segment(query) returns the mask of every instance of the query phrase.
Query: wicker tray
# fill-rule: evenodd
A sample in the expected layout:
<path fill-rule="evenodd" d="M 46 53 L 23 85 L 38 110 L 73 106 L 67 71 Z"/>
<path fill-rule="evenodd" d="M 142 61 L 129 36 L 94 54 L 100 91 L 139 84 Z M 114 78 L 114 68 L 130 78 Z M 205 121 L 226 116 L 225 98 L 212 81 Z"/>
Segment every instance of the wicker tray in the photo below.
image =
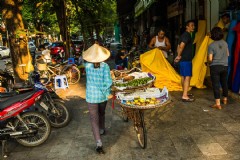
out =
<path fill-rule="evenodd" d="M 153 79 L 144 85 L 131 87 L 126 87 L 126 88 L 121 90 L 117 87 L 113 85 L 111 88 L 112 91 L 115 92 L 122 92 L 128 90 L 132 90 L 144 88 L 152 87 L 154 82 L 156 78 L 153 74 L 152 77 L 153 75 Z M 135 71 L 141 72 L 142 71 L 138 68 L 134 68 L 130 70 L 122 70 L 124 71 L 120 70 L 122 71 L 115 70 L 118 72 L 123 73 L 127 73 L 127 74 L 132 72 Z"/>
<path fill-rule="evenodd" d="M 154 105 L 139 106 L 137 105 L 129 105 L 121 103 L 121 101 L 117 99 L 116 102 L 122 106 L 120 107 L 131 109 L 152 109 L 160 107 L 163 107 L 169 105 L 171 103 L 172 103 L 171 97 L 169 96 L 167 101 L 163 102 L 165 103 L 161 103 Z"/>

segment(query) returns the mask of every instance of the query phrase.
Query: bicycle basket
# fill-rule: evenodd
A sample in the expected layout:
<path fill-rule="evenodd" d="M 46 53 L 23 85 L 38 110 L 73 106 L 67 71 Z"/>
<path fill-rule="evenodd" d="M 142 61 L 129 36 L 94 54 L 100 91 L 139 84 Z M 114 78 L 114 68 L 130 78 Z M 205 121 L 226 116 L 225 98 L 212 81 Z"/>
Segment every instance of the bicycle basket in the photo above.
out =
<path fill-rule="evenodd" d="M 47 70 L 47 64 L 45 63 L 37 63 L 37 67 L 39 71 L 42 71 Z"/>

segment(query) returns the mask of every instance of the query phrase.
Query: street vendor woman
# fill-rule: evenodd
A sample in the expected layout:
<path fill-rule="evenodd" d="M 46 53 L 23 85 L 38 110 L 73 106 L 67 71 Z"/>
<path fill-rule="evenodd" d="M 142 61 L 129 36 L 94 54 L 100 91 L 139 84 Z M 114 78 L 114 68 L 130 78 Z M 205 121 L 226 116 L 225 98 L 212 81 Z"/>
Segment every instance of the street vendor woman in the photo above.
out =
<path fill-rule="evenodd" d="M 106 134 L 105 133 L 105 111 L 107 103 L 108 98 L 112 97 L 111 96 L 110 92 L 110 88 L 112 84 L 112 80 L 110 74 L 110 69 L 107 63 L 103 62 L 104 61 L 109 58 L 110 54 L 110 52 L 105 48 L 97 44 L 94 44 L 84 52 L 83 53 L 83 59 L 87 61 L 87 63 L 85 63 L 86 77 L 86 99 L 90 116 L 90 119 L 92 127 L 93 134 L 96 142 L 96 151 L 100 154 L 104 154 L 103 146 L 102 143 L 100 135 Z"/>

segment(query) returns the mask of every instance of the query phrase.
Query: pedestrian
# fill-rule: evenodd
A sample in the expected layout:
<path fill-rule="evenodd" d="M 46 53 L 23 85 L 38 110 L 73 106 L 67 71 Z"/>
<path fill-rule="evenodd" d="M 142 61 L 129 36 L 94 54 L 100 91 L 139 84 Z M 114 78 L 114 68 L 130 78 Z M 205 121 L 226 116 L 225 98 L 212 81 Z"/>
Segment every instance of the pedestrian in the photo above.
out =
<path fill-rule="evenodd" d="M 212 84 L 214 94 L 215 102 L 216 103 L 211 106 L 213 108 L 221 109 L 220 96 L 220 83 L 222 87 L 222 94 L 223 98 L 222 100 L 223 104 L 227 104 L 228 90 L 227 82 L 228 70 L 228 60 L 229 52 L 227 43 L 223 39 L 224 35 L 223 30 L 219 27 L 215 27 L 211 30 L 210 35 L 211 33 L 211 39 L 215 41 L 211 43 L 208 48 L 208 60 L 210 67 L 210 73 Z"/>
<path fill-rule="evenodd" d="M 122 65 L 122 67 L 126 70 L 128 67 L 128 58 L 126 57 L 130 54 L 126 54 L 126 49 L 123 48 L 119 50 L 115 58 L 115 64 L 118 65 Z"/>
<path fill-rule="evenodd" d="M 193 20 L 190 20 L 186 22 L 186 29 L 184 33 L 181 36 L 179 40 L 179 42 L 177 50 L 177 54 L 178 54 L 174 61 L 176 63 L 180 62 L 179 63 L 180 73 L 181 77 L 182 89 L 183 89 L 182 100 L 184 102 L 193 102 L 194 100 L 194 99 L 192 94 L 188 94 L 189 87 L 192 74 L 192 63 L 193 55 L 192 51 L 193 39 L 191 38 L 191 34 L 194 30 L 195 29 L 195 25 Z"/>
<path fill-rule="evenodd" d="M 88 49 L 84 52 L 83 53 L 83 59 L 87 61 L 85 64 L 86 78 L 86 101 L 88 105 L 88 108 L 90 116 L 90 120 L 94 137 L 96 142 L 96 151 L 100 154 L 104 154 L 103 146 L 102 141 L 100 135 L 106 134 L 105 133 L 105 111 L 107 103 L 108 98 L 111 98 L 110 89 L 110 88 L 112 84 L 112 80 L 110 74 L 110 70 L 108 64 L 103 61 L 107 60 L 110 56 L 110 53 L 106 48 L 102 47 L 97 44 L 94 44 Z"/>
<path fill-rule="evenodd" d="M 214 27 L 219 27 L 223 30 L 224 38 L 222 39 L 226 40 L 228 34 L 228 30 L 230 23 L 230 15 L 228 13 L 224 13 L 221 17 L 219 21 Z"/>
<path fill-rule="evenodd" d="M 165 35 L 166 32 L 165 31 L 163 28 L 160 28 L 156 37 L 155 35 L 151 40 L 148 46 L 151 49 L 157 48 L 161 50 L 164 55 L 165 58 L 168 58 L 168 51 L 171 49 L 171 45 L 169 40 Z"/>

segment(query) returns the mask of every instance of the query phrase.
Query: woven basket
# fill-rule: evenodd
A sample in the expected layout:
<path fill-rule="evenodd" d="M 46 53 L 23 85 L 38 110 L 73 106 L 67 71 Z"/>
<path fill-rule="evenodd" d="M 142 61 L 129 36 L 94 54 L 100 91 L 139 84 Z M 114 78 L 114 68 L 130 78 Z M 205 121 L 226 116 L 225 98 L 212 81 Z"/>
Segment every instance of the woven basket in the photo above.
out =
<path fill-rule="evenodd" d="M 39 71 L 42 71 L 47 70 L 47 64 L 45 63 L 37 63 L 37 67 Z"/>

